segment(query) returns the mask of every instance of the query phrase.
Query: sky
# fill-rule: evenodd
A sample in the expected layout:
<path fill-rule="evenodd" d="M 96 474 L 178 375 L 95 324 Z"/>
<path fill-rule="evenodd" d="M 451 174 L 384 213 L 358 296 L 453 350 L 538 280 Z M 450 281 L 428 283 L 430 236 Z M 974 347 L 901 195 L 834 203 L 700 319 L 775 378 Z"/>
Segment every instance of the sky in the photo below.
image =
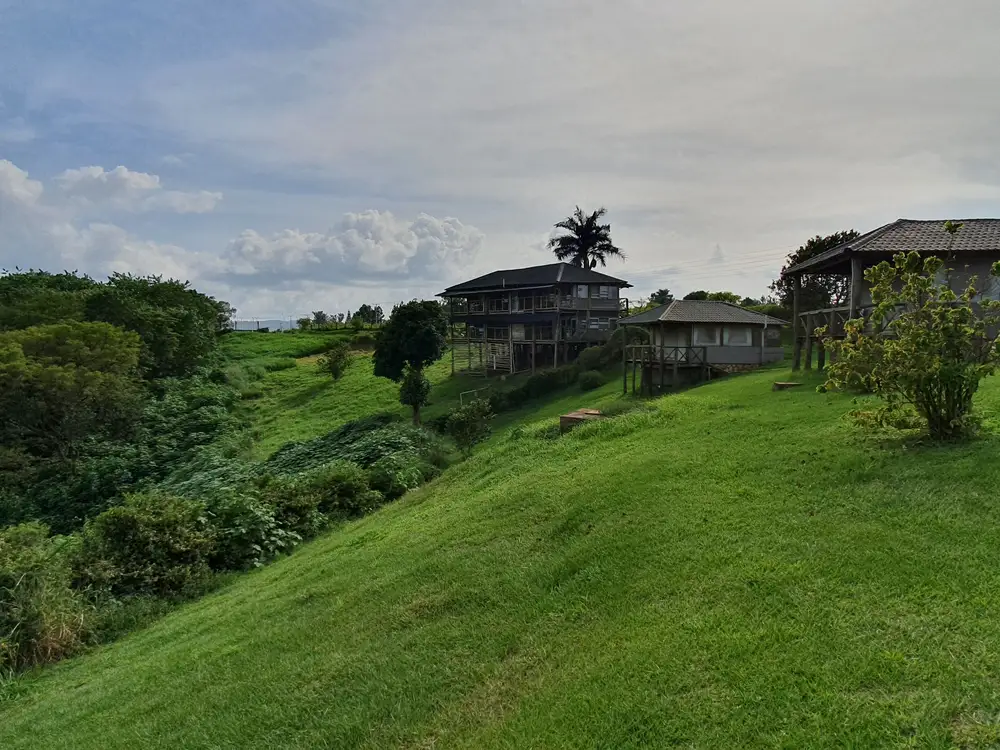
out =
<path fill-rule="evenodd" d="M 703 0 L 699 2 L 552 0 L 282 0 L 30 0 L 0 0 L 0 268 L 152 273 L 181 278 L 237 307 L 239 317 L 281 318 L 431 296 L 452 283 L 493 270 L 552 261 L 546 246 L 553 225 L 579 205 L 588 211 L 604 206 L 625 262 L 611 260 L 606 272 L 632 282 L 634 298 L 664 287 L 679 295 L 699 288 L 762 296 L 787 255 L 811 236 L 852 228 L 863 232 L 898 218 L 1000 217 L 1000 4 L 992 0 L 755 0 Z"/>

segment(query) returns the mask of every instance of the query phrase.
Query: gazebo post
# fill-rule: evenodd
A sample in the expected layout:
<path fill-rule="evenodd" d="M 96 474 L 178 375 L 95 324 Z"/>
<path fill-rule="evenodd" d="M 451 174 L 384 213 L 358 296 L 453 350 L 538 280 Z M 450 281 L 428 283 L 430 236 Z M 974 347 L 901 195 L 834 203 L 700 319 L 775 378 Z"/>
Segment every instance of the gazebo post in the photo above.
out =
<path fill-rule="evenodd" d="M 801 325 L 800 316 L 801 274 L 795 274 L 793 277 L 793 306 L 792 315 L 793 319 L 792 323 L 793 329 L 793 363 L 792 367 L 793 371 L 798 371 L 801 367 L 802 343 L 800 337 L 800 329 Z"/>

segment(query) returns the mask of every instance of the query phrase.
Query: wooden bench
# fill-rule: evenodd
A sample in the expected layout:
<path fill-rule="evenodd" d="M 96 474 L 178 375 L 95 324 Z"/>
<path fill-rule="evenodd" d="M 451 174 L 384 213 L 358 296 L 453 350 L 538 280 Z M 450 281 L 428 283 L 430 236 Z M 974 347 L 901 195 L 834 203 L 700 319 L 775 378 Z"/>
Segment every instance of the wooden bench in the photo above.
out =
<path fill-rule="evenodd" d="M 800 382 L 786 382 L 778 381 L 773 383 L 772 391 L 779 391 L 801 386 L 804 384 Z"/>

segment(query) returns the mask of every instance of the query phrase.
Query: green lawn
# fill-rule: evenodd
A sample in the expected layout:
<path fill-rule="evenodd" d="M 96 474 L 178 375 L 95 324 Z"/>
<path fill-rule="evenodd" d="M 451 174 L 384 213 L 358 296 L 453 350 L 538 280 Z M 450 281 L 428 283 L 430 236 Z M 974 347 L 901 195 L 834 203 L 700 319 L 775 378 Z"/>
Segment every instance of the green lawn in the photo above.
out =
<path fill-rule="evenodd" d="M 851 398 L 819 394 L 809 388 L 773 393 L 769 384 L 790 374 L 775 371 L 733 378 L 659 400 L 654 412 L 636 412 L 553 439 L 535 425 L 502 436 L 438 480 L 377 513 L 333 532 L 283 561 L 241 578 L 225 590 L 182 608 L 141 633 L 23 680 L 19 696 L 0 708 L 0 748 L 501 748 L 996 747 L 1000 739 L 1000 530 L 998 437 L 946 449 L 866 439 L 845 418 Z M 992 420 L 1000 409 L 1000 383 L 992 380 L 978 399 L 980 410 Z M 612 398 L 612 386 L 575 401 Z"/>

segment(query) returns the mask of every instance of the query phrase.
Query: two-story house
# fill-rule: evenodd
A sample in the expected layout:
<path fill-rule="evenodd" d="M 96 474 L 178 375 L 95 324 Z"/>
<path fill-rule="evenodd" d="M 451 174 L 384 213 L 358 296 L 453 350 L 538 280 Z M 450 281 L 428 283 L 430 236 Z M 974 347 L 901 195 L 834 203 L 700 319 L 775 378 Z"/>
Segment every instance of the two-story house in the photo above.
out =
<path fill-rule="evenodd" d="M 452 327 L 452 371 L 485 374 L 507 374 L 553 367 L 573 360 L 584 347 L 606 342 L 617 325 L 621 308 L 621 290 L 632 286 L 625 281 L 596 271 L 565 263 L 554 263 L 545 265 L 496 271 L 450 287 L 439 295 L 447 301 Z"/>

